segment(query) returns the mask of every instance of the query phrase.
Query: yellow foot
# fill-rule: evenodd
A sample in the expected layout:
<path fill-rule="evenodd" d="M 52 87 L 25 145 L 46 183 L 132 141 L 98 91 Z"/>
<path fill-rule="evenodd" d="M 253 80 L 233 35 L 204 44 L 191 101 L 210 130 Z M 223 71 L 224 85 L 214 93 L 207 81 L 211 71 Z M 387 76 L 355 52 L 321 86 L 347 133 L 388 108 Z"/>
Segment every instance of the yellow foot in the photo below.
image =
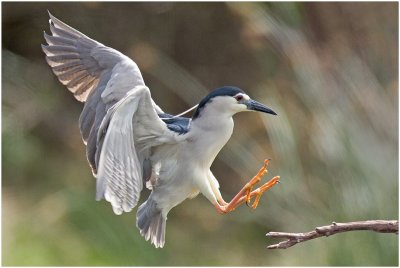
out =
<path fill-rule="evenodd" d="M 224 214 L 228 213 L 234 210 L 241 204 L 245 201 L 248 206 L 251 206 L 254 210 L 258 205 L 261 197 L 264 192 L 271 188 L 279 182 L 280 177 L 276 176 L 269 181 L 258 188 L 252 191 L 254 185 L 261 181 L 261 178 L 268 172 L 267 168 L 271 159 L 264 160 L 264 165 L 254 177 L 249 181 L 229 203 L 224 202 L 224 204 L 215 204 L 216 209 L 219 213 Z M 250 205 L 252 197 L 256 196 L 252 205 Z"/>
<path fill-rule="evenodd" d="M 246 205 L 249 206 L 250 206 L 251 197 L 250 195 L 252 191 L 253 186 L 259 182 L 261 181 L 261 179 L 268 171 L 267 167 L 268 167 L 270 160 L 271 159 L 266 159 L 265 161 L 264 159 L 264 164 L 259 171 L 250 181 L 245 187 L 247 186 L 246 195 Z"/>
<path fill-rule="evenodd" d="M 248 198 L 246 195 L 246 203 L 249 207 L 250 206 L 250 202 L 247 200 L 250 200 L 254 195 L 255 197 L 255 199 L 252 205 L 251 206 L 254 210 L 258 206 L 260 199 L 263 193 L 274 186 L 275 185 L 279 183 L 280 176 L 275 176 L 269 181 L 255 190 L 248 194 Z"/>

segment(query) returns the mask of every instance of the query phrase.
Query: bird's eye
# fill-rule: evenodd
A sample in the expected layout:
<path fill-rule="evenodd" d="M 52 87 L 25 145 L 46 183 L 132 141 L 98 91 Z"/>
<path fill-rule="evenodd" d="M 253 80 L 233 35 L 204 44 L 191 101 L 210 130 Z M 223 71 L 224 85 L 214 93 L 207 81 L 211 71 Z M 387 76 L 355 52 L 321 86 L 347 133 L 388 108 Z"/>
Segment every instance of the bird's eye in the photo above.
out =
<path fill-rule="evenodd" d="M 243 95 L 236 95 L 235 98 L 237 101 L 241 101 L 243 99 Z"/>

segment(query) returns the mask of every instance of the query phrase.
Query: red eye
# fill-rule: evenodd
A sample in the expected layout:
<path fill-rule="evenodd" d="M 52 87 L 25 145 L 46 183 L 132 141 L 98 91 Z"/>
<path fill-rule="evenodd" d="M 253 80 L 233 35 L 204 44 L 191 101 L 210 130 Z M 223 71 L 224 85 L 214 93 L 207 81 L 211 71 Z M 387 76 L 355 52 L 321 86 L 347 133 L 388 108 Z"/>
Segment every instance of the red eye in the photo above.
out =
<path fill-rule="evenodd" d="M 241 101 L 243 98 L 243 96 L 242 95 L 239 95 L 235 96 L 235 98 L 237 101 Z"/>

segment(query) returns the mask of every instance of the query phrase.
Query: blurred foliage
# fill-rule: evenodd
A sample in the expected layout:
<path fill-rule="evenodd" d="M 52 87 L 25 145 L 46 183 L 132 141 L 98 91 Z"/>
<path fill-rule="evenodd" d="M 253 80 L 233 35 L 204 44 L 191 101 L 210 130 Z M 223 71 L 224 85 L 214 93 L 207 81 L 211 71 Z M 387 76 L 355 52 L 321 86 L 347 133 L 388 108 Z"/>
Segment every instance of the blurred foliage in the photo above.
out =
<path fill-rule="evenodd" d="M 398 219 L 398 3 L 295 2 L 247 3 L 107 3 L 103 2 L 63 3 L 42 2 L 38 3 L 2 2 L 2 249 L 3 265 L 160 265 L 239 265 L 262 266 L 295 265 L 398 266 L 398 236 L 365 232 L 353 232 L 305 243 L 283 251 L 266 251 L 266 245 L 272 243 L 263 236 L 269 231 L 303 232 L 331 222 L 377 219 Z M 167 112 L 179 113 L 197 103 L 209 90 L 224 85 L 235 85 L 244 89 L 254 98 L 272 107 L 280 116 L 274 117 L 247 113 L 235 116 L 236 127 L 232 138 L 219 155 L 212 168 L 220 183 L 225 200 L 229 200 L 258 169 L 264 158 L 273 158 L 269 176 L 280 174 L 284 181 L 264 196 L 257 211 L 242 207 L 230 215 L 220 216 L 203 196 L 185 202 L 172 210 L 169 215 L 165 249 L 156 250 L 140 236 L 135 226 L 135 212 L 117 217 L 106 202 L 95 202 L 95 181 L 86 162 L 84 148 L 78 129 L 78 119 L 82 106 L 56 79 L 47 65 L 40 47 L 43 30 L 49 31 L 47 10 L 87 35 L 130 56 L 137 62 L 156 102 Z M 149 195 L 145 190 L 142 199 Z"/>

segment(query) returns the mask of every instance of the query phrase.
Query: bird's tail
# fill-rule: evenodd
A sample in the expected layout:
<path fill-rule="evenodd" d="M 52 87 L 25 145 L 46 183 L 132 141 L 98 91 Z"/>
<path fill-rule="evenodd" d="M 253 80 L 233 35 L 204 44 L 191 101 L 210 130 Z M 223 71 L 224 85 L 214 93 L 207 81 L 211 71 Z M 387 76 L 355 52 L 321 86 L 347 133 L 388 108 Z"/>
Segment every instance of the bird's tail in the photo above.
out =
<path fill-rule="evenodd" d="M 157 248 L 161 248 L 164 246 L 165 242 L 166 218 L 162 216 L 161 210 L 157 208 L 156 202 L 150 197 L 146 202 L 145 202 L 138 208 L 137 215 L 137 226 L 140 231 L 140 233 L 146 240 L 146 241 L 150 240 L 151 243 Z"/>

